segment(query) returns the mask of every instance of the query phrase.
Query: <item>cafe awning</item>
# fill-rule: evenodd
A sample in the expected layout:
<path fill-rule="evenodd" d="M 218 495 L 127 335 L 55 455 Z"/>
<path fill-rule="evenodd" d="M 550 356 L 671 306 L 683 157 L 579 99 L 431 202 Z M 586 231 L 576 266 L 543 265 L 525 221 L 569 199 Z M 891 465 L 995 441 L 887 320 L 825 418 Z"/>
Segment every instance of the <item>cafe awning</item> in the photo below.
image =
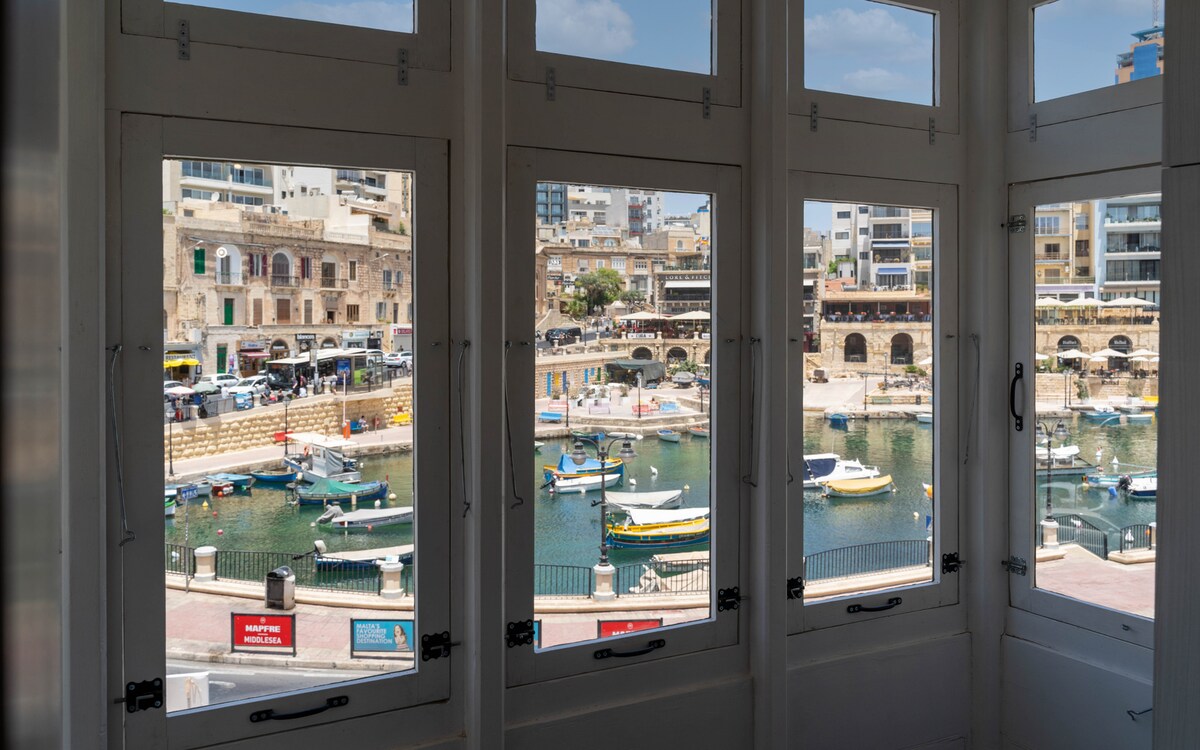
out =
<path fill-rule="evenodd" d="M 183 358 L 179 359 L 170 359 L 164 360 L 163 367 L 166 369 L 185 366 L 196 366 L 200 365 L 200 361 L 193 358 Z"/>

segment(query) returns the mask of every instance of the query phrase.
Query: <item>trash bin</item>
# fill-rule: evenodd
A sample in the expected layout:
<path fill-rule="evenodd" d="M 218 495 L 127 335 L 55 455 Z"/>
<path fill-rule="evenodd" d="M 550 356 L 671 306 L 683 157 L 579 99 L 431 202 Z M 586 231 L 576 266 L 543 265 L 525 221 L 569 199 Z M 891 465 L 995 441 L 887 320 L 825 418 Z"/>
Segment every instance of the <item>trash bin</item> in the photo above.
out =
<path fill-rule="evenodd" d="M 295 607 L 295 576 L 291 568 L 287 566 L 282 566 L 267 573 L 266 578 L 265 603 L 267 608 L 290 610 Z"/>

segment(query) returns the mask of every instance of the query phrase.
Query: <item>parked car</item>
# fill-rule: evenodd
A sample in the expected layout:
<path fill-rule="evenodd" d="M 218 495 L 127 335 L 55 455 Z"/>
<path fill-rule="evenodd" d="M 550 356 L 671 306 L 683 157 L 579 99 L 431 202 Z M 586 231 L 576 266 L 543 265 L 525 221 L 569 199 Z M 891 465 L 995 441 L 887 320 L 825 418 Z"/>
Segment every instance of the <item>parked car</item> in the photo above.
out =
<path fill-rule="evenodd" d="M 549 342 L 557 342 L 560 344 L 570 344 L 583 339 L 583 333 L 581 328 L 577 326 L 562 327 L 552 328 L 547 331 L 544 339 Z"/>
<path fill-rule="evenodd" d="M 226 373 L 217 373 L 202 376 L 193 387 L 198 393 L 206 394 L 219 393 L 223 387 L 231 387 L 236 386 L 239 382 L 239 378 L 234 375 Z"/>
<path fill-rule="evenodd" d="M 390 352 L 383 355 L 383 360 L 385 365 L 390 368 L 405 368 L 411 370 L 413 359 L 413 353 L 410 351 L 401 351 L 399 352 Z"/>
<path fill-rule="evenodd" d="M 163 382 L 164 398 L 164 402 L 170 397 L 166 392 L 169 388 L 179 387 L 188 387 L 185 383 L 175 380 L 168 380 Z"/>
<path fill-rule="evenodd" d="M 229 388 L 229 393 L 234 395 L 244 393 L 255 395 L 259 395 L 269 391 L 268 381 L 266 375 L 256 375 L 242 379 L 237 384 Z"/>

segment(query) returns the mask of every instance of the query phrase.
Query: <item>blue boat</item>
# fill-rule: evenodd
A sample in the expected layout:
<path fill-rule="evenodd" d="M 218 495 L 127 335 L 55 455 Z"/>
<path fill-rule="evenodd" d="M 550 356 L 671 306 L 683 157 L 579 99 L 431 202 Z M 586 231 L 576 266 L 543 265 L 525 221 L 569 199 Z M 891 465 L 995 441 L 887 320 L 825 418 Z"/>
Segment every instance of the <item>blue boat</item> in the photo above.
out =
<path fill-rule="evenodd" d="M 598 442 L 603 441 L 605 434 L 603 431 L 590 432 L 579 429 L 572 429 L 570 432 L 573 437 L 590 439 Z"/>
<path fill-rule="evenodd" d="M 606 460 L 604 469 L 602 472 L 600 460 L 588 457 L 582 465 L 576 465 L 571 458 L 570 453 L 562 453 L 556 465 L 543 465 L 543 479 L 548 482 L 554 479 L 569 479 L 589 475 L 602 473 L 623 475 L 624 463 L 620 458 L 610 458 Z"/>
<path fill-rule="evenodd" d="M 207 475 L 205 478 L 215 483 L 230 483 L 238 490 L 249 491 L 255 482 L 255 477 L 246 474 L 224 473 L 216 473 L 218 474 Z"/>
<path fill-rule="evenodd" d="M 302 478 L 302 473 L 288 467 L 281 469 L 257 471 L 250 471 L 251 476 L 258 482 L 271 483 L 275 484 L 292 482 Z"/>
<path fill-rule="evenodd" d="M 346 483 L 328 479 L 321 479 L 311 485 L 296 489 L 297 503 L 303 505 L 324 505 L 335 502 L 342 503 L 349 503 L 353 495 L 358 502 L 366 502 L 386 498 L 388 489 L 388 482 L 379 480 L 359 483 Z"/>
<path fill-rule="evenodd" d="M 1120 423 L 1121 413 L 1109 406 L 1099 406 L 1087 411 L 1081 412 L 1082 416 L 1089 421 L 1098 423 L 1102 426 L 1108 426 Z"/>
<path fill-rule="evenodd" d="M 832 427 L 847 427 L 849 418 L 846 414 L 838 413 L 834 413 L 827 416 Z"/>

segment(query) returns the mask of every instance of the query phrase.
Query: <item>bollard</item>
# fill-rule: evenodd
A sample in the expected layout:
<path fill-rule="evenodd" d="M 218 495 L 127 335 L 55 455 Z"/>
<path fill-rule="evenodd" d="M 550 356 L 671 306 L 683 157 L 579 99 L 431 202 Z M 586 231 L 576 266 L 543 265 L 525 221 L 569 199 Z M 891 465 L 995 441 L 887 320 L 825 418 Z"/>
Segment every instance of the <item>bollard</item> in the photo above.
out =
<path fill-rule="evenodd" d="M 615 567 L 610 564 L 598 564 L 593 567 L 595 583 L 595 589 L 593 593 L 593 599 L 596 601 L 610 601 L 616 598 L 616 592 L 614 591 L 613 580 L 615 573 Z"/>
<path fill-rule="evenodd" d="M 1043 549 L 1057 549 L 1059 545 L 1058 542 L 1058 536 L 1059 524 L 1055 521 L 1051 519 L 1046 519 L 1041 522 L 1043 530 Z"/>
<path fill-rule="evenodd" d="M 194 580 L 198 582 L 208 582 L 216 579 L 216 559 L 217 549 L 213 546 L 204 546 L 194 549 L 195 567 L 195 571 Z"/>
<path fill-rule="evenodd" d="M 401 586 L 401 572 L 405 565 L 398 561 L 386 561 L 380 563 L 381 579 L 380 597 L 387 599 L 394 599 L 402 597 L 404 592 Z"/>

